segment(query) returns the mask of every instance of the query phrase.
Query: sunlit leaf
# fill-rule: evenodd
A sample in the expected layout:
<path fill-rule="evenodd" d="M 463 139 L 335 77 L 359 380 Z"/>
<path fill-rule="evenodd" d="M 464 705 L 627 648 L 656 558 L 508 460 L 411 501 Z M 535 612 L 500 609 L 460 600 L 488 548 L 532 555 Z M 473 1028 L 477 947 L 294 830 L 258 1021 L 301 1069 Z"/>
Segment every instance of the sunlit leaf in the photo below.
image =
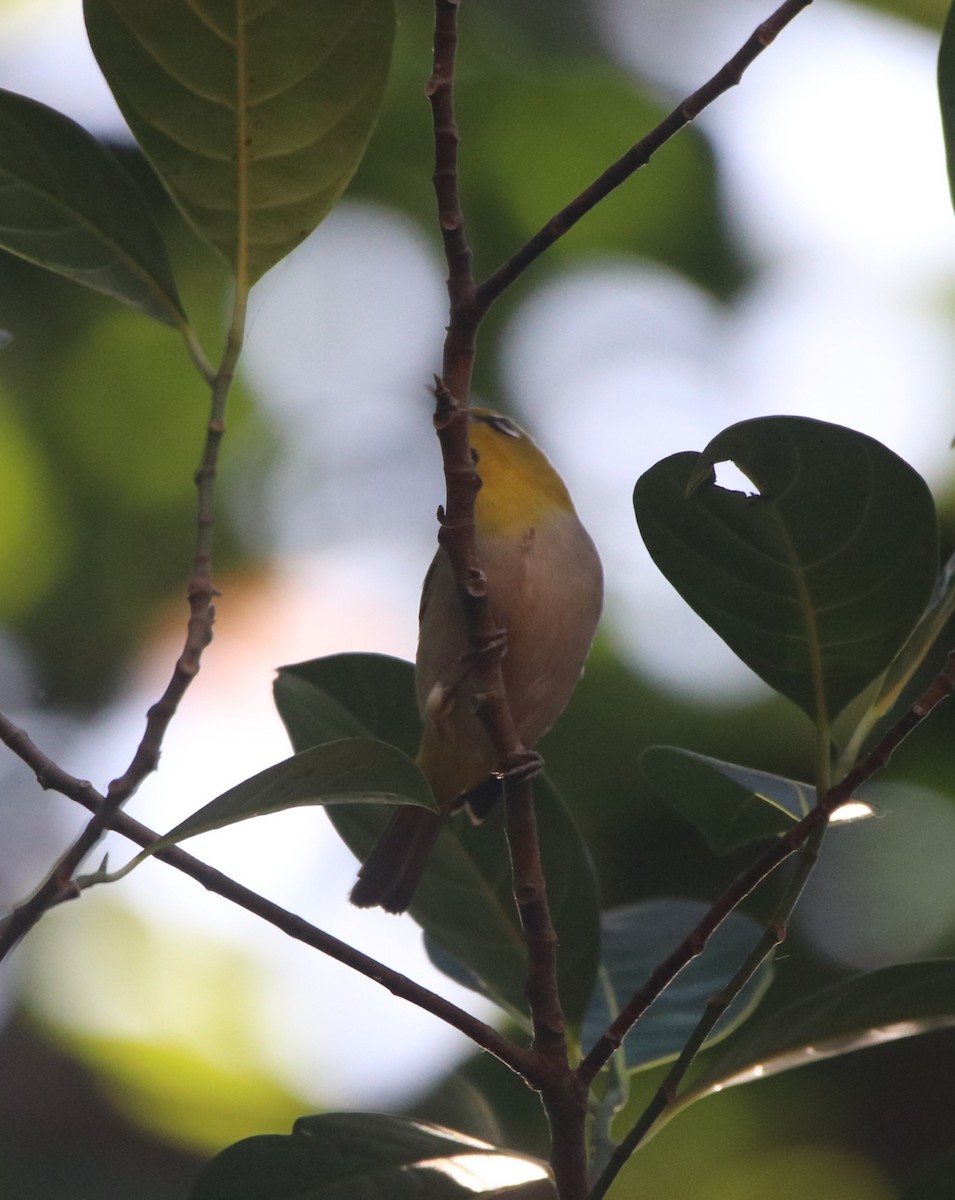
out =
<path fill-rule="evenodd" d="M 190 1200 L 462 1200 L 466 1197 L 508 1195 L 517 1200 L 545 1200 L 556 1196 L 544 1164 L 441 1127 L 383 1114 L 333 1113 L 299 1119 L 292 1134 L 252 1137 L 227 1148 L 203 1170 L 190 1195 Z"/>
<path fill-rule="evenodd" d="M 656 464 L 638 480 L 633 500 L 642 535 L 657 565 L 686 600 L 759 676 L 818 720 L 830 719 L 884 669 L 905 642 L 931 595 L 938 569 L 937 525 L 932 497 L 920 476 L 894 453 L 866 435 L 828 423 L 797 417 L 768 417 L 741 422 L 718 435 L 701 454 L 679 453 Z M 755 485 L 755 495 L 717 487 L 713 467 L 732 460 Z"/>
<path fill-rule="evenodd" d="M 503 804 L 498 804 L 483 823 L 475 827 L 463 813 L 451 818 L 443 828 L 409 912 L 435 944 L 465 967 L 479 989 L 520 1019 L 528 1019 L 524 990 L 527 962 L 517 911 L 512 898 L 509 862 L 503 827 Z M 382 655 L 338 655 L 281 669 L 275 685 L 276 704 L 296 749 L 330 737 L 359 734 L 392 740 L 403 749 L 416 748 L 420 730 L 414 694 L 414 666 Z M 599 918 L 594 868 L 580 832 L 562 800 L 544 779 L 535 783 L 537 819 L 549 901 L 560 944 L 558 961 L 563 1002 L 570 1021 L 579 1023 L 592 993 L 599 955 Z M 337 806 L 327 814 L 342 838 L 359 859 L 368 854 L 388 815 L 363 807 Z"/>
<path fill-rule="evenodd" d="M 371 135 L 386 80 L 394 31 L 393 0 L 252 0 L 245 4 L 224 4 L 215 0 L 85 0 L 86 23 L 94 53 L 129 126 L 164 182 L 200 233 L 224 255 L 243 285 L 250 284 L 301 242 L 330 211 L 353 175 Z"/>
<path fill-rule="evenodd" d="M 705 902 L 681 898 L 642 901 L 602 914 L 602 986 L 598 988 L 586 1016 L 583 1035 L 585 1050 L 596 1041 L 631 996 L 643 985 L 657 966 L 672 953 L 710 908 Z M 707 1000 L 724 987 L 759 940 L 763 930 L 756 921 L 735 912 L 714 932 L 702 954 L 691 962 L 653 1003 L 625 1040 L 623 1050 L 627 1070 L 643 1069 L 677 1056 L 702 1016 Z M 765 959 L 716 1026 L 706 1045 L 726 1036 L 752 1013 L 772 979 L 771 960 Z"/>
<path fill-rule="evenodd" d="M 186 321 L 161 236 L 138 190 L 113 155 L 75 122 L 39 103 L 7 91 L 0 91 L 0 247 L 12 253 L 112 297 L 170 326 L 181 327 Z"/>
<path fill-rule="evenodd" d="M 860 975 L 799 1001 L 748 1027 L 694 1085 L 681 1103 L 681 1107 L 712 1092 L 836 1056 L 955 1025 L 955 959 L 941 959 L 893 965 Z"/>

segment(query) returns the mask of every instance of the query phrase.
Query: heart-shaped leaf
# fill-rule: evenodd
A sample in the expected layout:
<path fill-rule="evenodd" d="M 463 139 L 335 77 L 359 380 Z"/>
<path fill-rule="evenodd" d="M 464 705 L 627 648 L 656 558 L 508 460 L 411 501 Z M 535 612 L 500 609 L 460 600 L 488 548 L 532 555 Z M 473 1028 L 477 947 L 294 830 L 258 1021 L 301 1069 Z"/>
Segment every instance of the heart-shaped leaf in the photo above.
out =
<path fill-rule="evenodd" d="M 301 242 L 331 210 L 358 167 L 375 123 L 387 77 L 395 24 L 393 0 L 254 0 L 240 5 L 210 0 L 85 0 L 86 23 L 94 54 L 131 129 L 163 181 L 196 228 L 228 260 L 243 290 Z"/>
<path fill-rule="evenodd" d="M 639 902 L 602 914 L 602 985 L 595 993 L 585 1019 L 583 1036 L 585 1047 L 594 1044 L 625 1004 L 710 909 L 706 903 L 684 898 L 665 898 Z M 714 932 L 701 955 L 692 961 L 653 1003 L 624 1041 L 623 1051 L 626 1070 L 641 1070 L 677 1056 L 701 1019 L 708 999 L 724 987 L 762 936 L 762 926 L 744 914 L 734 913 Z M 772 979 L 771 959 L 765 959 L 717 1024 L 706 1046 L 726 1036 L 752 1013 Z"/>
<path fill-rule="evenodd" d="M 523 1021 L 528 1020 L 524 990 L 528 966 L 517 911 L 512 898 L 508 856 L 503 827 L 503 805 L 498 804 L 478 827 L 460 813 L 445 823 L 409 912 L 422 927 L 430 941 L 459 964 L 476 987 Z M 345 732 L 392 740 L 404 749 L 416 746 L 421 733 L 414 696 L 414 670 L 411 664 L 379 655 L 336 655 L 282 669 L 275 684 L 276 704 L 296 749 Z M 582 836 L 561 798 L 545 779 L 535 784 L 537 821 L 550 907 L 560 945 L 558 963 L 563 1004 L 570 1021 L 579 1024 L 592 994 L 599 956 L 599 916 L 594 868 Z M 383 828 L 387 815 L 364 806 L 336 805 L 327 815 L 356 857 L 364 858 Z"/>
<path fill-rule="evenodd" d="M 0 246 L 11 253 L 108 295 L 168 325 L 182 328 L 186 322 L 161 235 L 137 188 L 113 155 L 75 122 L 39 103 L 7 91 L 0 91 Z"/>
<path fill-rule="evenodd" d="M 762 679 L 803 708 L 816 721 L 827 722 L 885 668 L 906 641 L 931 596 L 938 569 L 937 521 L 931 496 L 923 479 L 895 454 L 867 435 L 824 422 L 796 417 L 770 417 L 741 422 L 718 435 L 701 454 L 682 453 L 659 462 L 641 477 L 634 491 L 634 505 L 640 529 L 654 561 L 685 599 Z M 755 484 L 755 495 L 716 486 L 714 465 L 731 460 Z"/>
<path fill-rule="evenodd" d="M 393 1116 L 369 1113 L 331 1113 L 299 1119 L 291 1135 L 267 1135 L 245 1139 L 224 1150 L 203 1171 L 190 1194 L 190 1200 L 316 1200 L 461 1200 L 474 1196 L 508 1195 L 516 1200 L 553 1200 L 557 1196 L 544 1163 L 440 1127 Z"/>

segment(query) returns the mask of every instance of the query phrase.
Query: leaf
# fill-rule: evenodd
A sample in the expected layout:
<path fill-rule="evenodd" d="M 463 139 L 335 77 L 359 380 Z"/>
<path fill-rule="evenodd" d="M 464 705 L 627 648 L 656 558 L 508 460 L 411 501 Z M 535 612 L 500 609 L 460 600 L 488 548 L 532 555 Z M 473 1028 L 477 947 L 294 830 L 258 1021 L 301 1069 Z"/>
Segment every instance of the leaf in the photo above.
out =
<path fill-rule="evenodd" d="M 382 654 L 344 653 L 281 667 L 274 684 L 275 703 L 294 747 L 299 750 L 343 737 L 372 736 L 396 746 L 411 757 L 416 753 L 421 732 L 414 689 L 414 667 L 406 661 Z"/>
<path fill-rule="evenodd" d="M 503 829 L 503 804 L 498 804 L 481 826 L 473 826 L 463 813 L 445 823 L 409 912 L 428 936 L 430 950 L 436 944 L 452 959 L 463 965 L 474 986 L 524 1022 L 528 1019 L 524 991 L 527 968 L 526 953 L 511 889 L 509 863 Z M 338 655 L 281 669 L 275 685 L 276 704 L 296 749 L 346 731 L 391 740 L 412 753 L 420 738 L 412 664 L 380 655 Z M 552 916 L 560 943 L 558 963 L 562 998 L 569 1021 L 579 1025 L 592 992 L 599 958 L 599 914 L 594 869 L 581 834 L 558 793 L 543 779 L 535 784 L 537 820 Z M 384 826 L 385 813 L 338 805 L 327 814 L 344 841 L 358 858 L 365 857 Z"/>
<path fill-rule="evenodd" d="M 697 829 L 716 853 L 723 854 L 754 841 L 772 838 L 784 833 L 816 804 L 816 791 L 810 784 L 726 762 L 676 747 L 650 746 L 641 757 L 641 764 L 647 778 L 665 801 Z M 854 800 L 837 811 L 834 820 L 842 822 L 871 816 L 874 810 L 865 802 Z"/>
<path fill-rule="evenodd" d="M 7 91 L 0 91 L 0 246 L 15 255 L 106 294 L 167 325 L 180 328 L 187 324 L 160 232 L 135 185 L 111 153 L 75 122 L 39 103 Z"/>
<path fill-rule="evenodd" d="M 816 801 L 815 789 L 809 785 L 727 763 L 675 747 L 651 746 L 641 755 L 641 764 L 645 774 L 663 799 L 697 829 L 716 853 L 723 854 L 751 842 L 778 836 L 809 811 Z"/>
<path fill-rule="evenodd" d="M 797 417 L 768 417 L 741 422 L 718 435 L 701 454 L 679 453 L 656 464 L 638 480 L 633 504 L 642 535 L 655 562 L 688 603 L 759 676 L 818 721 L 828 721 L 885 668 L 905 642 L 931 595 L 937 572 L 937 525 L 933 501 L 923 479 L 897 455 L 866 435 L 828 423 Z M 749 495 L 715 486 L 714 464 L 730 460 L 756 485 L 759 494 Z"/>
<path fill-rule="evenodd" d="M 218 0 L 84 0 L 86 23 L 94 54 L 133 133 L 167 187 L 195 227 L 226 258 L 244 289 L 298 245 L 331 210 L 356 170 L 372 132 L 386 81 L 394 32 L 393 0 L 249 0 L 244 4 L 224 4 Z"/>
<path fill-rule="evenodd" d="M 938 58 L 937 79 L 948 174 L 953 201 L 955 203 L 955 7 L 950 7 L 943 27 Z"/>
<path fill-rule="evenodd" d="M 955 611 L 955 555 L 951 555 L 941 570 L 933 595 L 911 634 L 874 688 L 863 699 L 867 702 L 858 713 L 854 704 L 843 715 L 841 724 L 851 717 L 844 755 L 847 768 L 857 760 L 866 744 L 871 745 L 878 733 L 894 716 L 897 706 L 911 702 L 913 687 L 926 686 L 920 677 L 928 665 L 926 662 Z"/>
<path fill-rule="evenodd" d="M 914 1182 L 909 1185 L 901 1195 L 900 1200 L 950 1200 L 955 1193 L 955 1154 L 948 1153 L 933 1162 L 919 1173 Z"/>
<path fill-rule="evenodd" d="M 313 747 L 268 768 L 227 791 L 193 814 L 167 834 L 150 851 L 244 820 L 302 805 L 355 804 L 383 805 L 416 804 L 433 809 L 435 804 L 425 777 L 410 759 L 392 746 L 367 738 L 349 738 Z"/>
<path fill-rule="evenodd" d="M 955 1025 L 955 959 L 942 959 L 894 965 L 856 976 L 791 1004 L 760 1023 L 751 1025 L 693 1086 L 680 1103 L 681 1108 L 710 1093 L 832 1057 Z"/>
<path fill-rule="evenodd" d="M 190 1194 L 190 1200 L 461 1200 L 465 1197 L 508 1195 L 517 1200 L 543 1200 L 556 1197 L 545 1164 L 441 1127 L 392 1116 L 364 1113 L 329 1113 L 298 1120 L 291 1135 L 269 1135 L 245 1139 L 224 1150 L 203 1171 Z"/>
<path fill-rule="evenodd" d="M 623 1006 L 705 915 L 710 905 L 687 898 L 647 900 L 603 913 L 602 926 L 604 988 L 597 989 L 585 1019 L 583 1037 L 585 1048 L 594 1044 Z M 701 955 L 688 965 L 650 1007 L 625 1040 L 623 1050 L 626 1070 L 642 1070 L 677 1056 L 702 1017 L 707 1000 L 726 985 L 763 934 L 760 924 L 746 916 L 735 912 L 714 932 Z M 710 1045 L 726 1036 L 752 1013 L 768 986 L 772 975 L 771 961 L 766 958 L 720 1020 L 705 1045 Z"/>

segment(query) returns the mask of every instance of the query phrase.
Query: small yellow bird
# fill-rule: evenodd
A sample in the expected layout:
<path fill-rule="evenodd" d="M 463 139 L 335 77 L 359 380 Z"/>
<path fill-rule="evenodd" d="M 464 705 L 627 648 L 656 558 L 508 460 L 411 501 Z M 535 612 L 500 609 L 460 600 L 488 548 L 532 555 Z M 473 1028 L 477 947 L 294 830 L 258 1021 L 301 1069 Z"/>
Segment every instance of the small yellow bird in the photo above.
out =
<path fill-rule="evenodd" d="M 470 409 L 470 441 L 482 482 L 475 504 L 476 549 L 485 575 L 495 623 L 506 631 L 506 649 L 501 668 L 510 710 L 524 747 L 530 749 L 554 723 L 568 703 L 589 652 L 602 607 L 603 583 L 601 564 L 593 542 L 579 520 L 565 484 L 533 440 L 510 419 L 482 408 Z M 414 806 L 399 807 L 360 870 L 350 898 L 359 907 L 380 906 L 388 912 L 403 912 L 412 900 L 431 849 L 447 815 L 471 801 L 475 820 L 488 811 L 487 784 L 500 765 L 472 702 L 476 686 L 469 660 L 469 637 L 449 560 L 440 547 L 425 578 L 419 614 L 416 691 L 424 728 L 417 761 L 431 785 L 441 813 Z"/>

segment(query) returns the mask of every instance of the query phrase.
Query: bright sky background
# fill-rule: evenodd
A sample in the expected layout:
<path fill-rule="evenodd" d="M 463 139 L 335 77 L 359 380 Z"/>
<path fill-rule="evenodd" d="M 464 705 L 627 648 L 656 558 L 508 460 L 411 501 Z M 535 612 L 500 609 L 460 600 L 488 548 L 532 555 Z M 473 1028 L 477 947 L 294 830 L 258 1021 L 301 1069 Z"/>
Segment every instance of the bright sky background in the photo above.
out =
<path fill-rule="evenodd" d="M 834 0 L 817 0 L 701 123 L 717 147 L 740 242 L 766 269 L 728 309 L 658 266 L 628 263 L 580 269 L 529 295 L 506 340 L 506 366 L 515 402 L 563 472 L 607 564 L 610 636 L 641 665 L 698 692 L 733 694 L 761 687 L 670 590 L 639 547 L 629 499 L 635 477 L 664 454 L 701 447 L 729 422 L 784 411 L 839 421 L 882 439 L 942 489 L 950 478 L 955 350 L 950 312 L 955 274 L 955 227 L 948 195 L 934 86 L 936 41 L 930 34 Z M 273 579 L 224 582 L 215 644 L 165 747 L 161 772 L 143 788 L 132 811 L 153 826 L 168 828 L 212 796 L 290 753 L 269 698 L 274 666 L 339 650 L 382 650 L 412 657 L 418 586 L 433 545 L 433 512 L 441 497 L 438 453 L 420 436 L 443 325 L 443 267 L 418 229 L 372 206 L 346 203 L 256 290 L 245 369 L 280 421 L 287 454 L 266 510 L 253 515 L 264 545 L 278 548 Z M 121 968 L 85 928 L 92 912 L 128 901 L 145 921 L 187 922 L 194 936 L 226 939 L 259 962 L 261 1053 L 301 1093 L 335 1104 L 383 1104 L 463 1051 L 439 1023 L 405 1008 L 400 1038 L 382 1026 L 399 1007 L 387 993 L 267 930 L 163 867 L 147 866 L 115 889 L 103 889 L 44 921 L 29 951 L 43 973 L 36 1001 L 63 1020 L 100 1013 L 106 1026 L 122 1015 L 107 1001 Z M 195 842 L 194 853 L 459 1001 L 463 994 L 429 970 L 412 922 L 353 910 L 345 903 L 354 864 L 314 814 L 300 810 Z M 773 6 L 748 0 L 727 14 L 706 0 L 602 0 L 607 47 L 638 67 L 667 49 L 666 91 L 674 100 L 714 72 Z M 116 129 L 116 111 L 84 45 L 78 2 L 64 0 L 22 10 L 0 45 L 0 84 L 51 103 L 98 131 Z M 103 785 L 131 756 L 146 708 L 163 684 L 181 637 L 182 612 L 176 611 L 173 635 L 159 634 L 116 708 L 64 747 L 64 766 Z M 137 1018 L 145 1028 L 189 1039 L 188 1006 L 150 1006 L 145 997 Z M 386 504 L 361 504 L 370 479 Z M 354 1038 L 355 1011 L 363 1013 L 362 1038 Z M 919 852 L 949 845 L 947 832 Z M 78 820 L 63 803 L 63 824 Z"/>

